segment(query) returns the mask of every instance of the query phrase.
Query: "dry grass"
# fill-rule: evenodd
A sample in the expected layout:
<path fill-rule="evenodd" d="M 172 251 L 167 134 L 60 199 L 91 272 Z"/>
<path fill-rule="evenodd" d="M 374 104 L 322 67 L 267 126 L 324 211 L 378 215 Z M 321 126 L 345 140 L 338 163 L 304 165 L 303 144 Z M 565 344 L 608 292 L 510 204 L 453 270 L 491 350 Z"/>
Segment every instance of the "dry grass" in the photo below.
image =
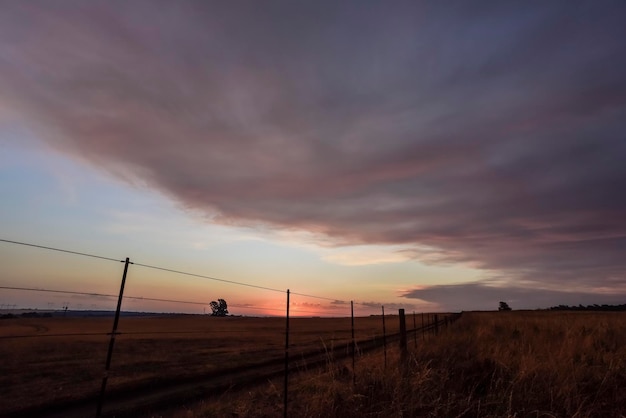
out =
<path fill-rule="evenodd" d="M 389 353 L 388 368 L 384 369 L 381 352 L 358 359 L 356 386 L 352 385 L 350 364 L 330 364 L 327 370 L 294 376 L 290 380 L 289 416 L 306 417 L 621 417 L 626 416 L 626 313 L 556 312 L 504 312 L 500 313 L 468 313 L 437 337 L 429 336 L 415 347 L 409 337 L 410 357 L 400 369 L 397 353 Z M 284 318 L 220 318 L 181 316 L 177 317 L 122 318 L 109 383 L 111 388 L 124 386 L 128 388 L 154 378 L 180 378 L 234 365 L 251 364 L 283 356 Z M 0 405 L 0 416 L 37 402 L 44 404 L 64 399 L 81 398 L 97 392 L 102 374 L 108 341 L 108 336 L 76 336 L 4 339 L 0 345 L 0 385 L 3 389 Z M 282 383 L 280 379 L 252 391 L 227 393 L 191 408 L 163 412 L 164 416 L 189 417 L 265 417 L 282 416 Z M 350 338 L 350 319 L 292 319 L 292 355 L 315 348 L 344 345 Z M 45 335 L 80 332 L 105 333 L 110 330 L 111 319 L 22 318 L 0 321 L 0 335 Z M 380 318 L 356 318 L 357 339 L 366 338 L 381 332 Z M 388 333 L 397 331 L 397 317 L 387 319 Z"/>
<path fill-rule="evenodd" d="M 562 312 L 508 312 L 504 313 L 468 313 L 439 336 L 419 342 L 416 349 L 410 343 L 411 353 L 407 362 L 400 369 L 397 355 L 392 356 L 384 370 L 381 354 L 358 360 L 356 386 L 352 385 L 351 372 L 343 365 L 337 365 L 313 375 L 303 375 L 291 380 L 289 416 L 306 417 L 570 417 L 626 417 L 626 315 L 622 313 Z M 219 399 L 205 401 L 204 405 L 178 411 L 175 417 L 270 417 L 282 415 L 282 386 L 275 382 L 257 390 L 239 394 L 225 394 Z"/>
<path fill-rule="evenodd" d="M 132 390 L 133 386 L 149 380 L 192 376 L 235 366 L 249 365 L 283 357 L 285 318 L 252 318 L 236 317 L 218 318 L 203 316 L 165 316 L 163 317 L 121 318 L 119 326 L 120 335 L 116 342 L 108 387 L 113 390 L 122 387 Z M 108 335 L 92 336 L 51 336 L 56 334 L 95 333 L 107 334 L 112 327 L 112 318 L 19 318 L 0 321 L 0 384 L 3 392 L 0 398 L 0 415 L 36 404 L 47 404 L 63 400 L 84 398 L 98 392 L 101 382 L 109 339 Z M 351 334 L 349 318 L 296 318 L 291 320 L 290 338 L 293 354 L 332 345 L 339 346 L 348 342 Z M 381 318 L 356 318 L 355 324 L 357 338 L 362 339 L 381 333 Z M 389 332 L 397 332 L 397 319 L 389 318 Z M 1 338 L 8 336 L 30 336 L 35 338 Z"/>

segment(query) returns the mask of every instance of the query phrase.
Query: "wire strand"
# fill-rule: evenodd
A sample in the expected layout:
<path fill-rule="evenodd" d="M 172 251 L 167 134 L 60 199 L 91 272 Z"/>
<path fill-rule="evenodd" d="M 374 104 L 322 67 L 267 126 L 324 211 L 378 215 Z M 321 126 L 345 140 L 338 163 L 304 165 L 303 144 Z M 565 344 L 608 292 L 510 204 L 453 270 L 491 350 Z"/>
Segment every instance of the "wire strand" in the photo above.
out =
<path fill-rule="evenodd" d="M 11 290 L 28 291 L 63 294 L 89 296 L 96 297 L 103 297 L 116 298 L 118 295 L 90 292 L 85 292 L 61 290 L 23 287 L 4 286 L 0 286 L 0 289 Z M 209 305 L 209 302 L 204 302 L 180 300 L 159 298 L 154 298 L 139 296 L 124 296 L 125 299 L 151 301 L 198 305 L 203 306 Z M 233 308 L 244 309 L 284 312 L 284 309 L 255 306 L 235 305 L 228 305 Z M 331 314 L 340 314 L 345 313 L 340 311 L 330 311 L 326 310 L 322 312 L 303 310 L 299 309 L 296 305 L 291 307 L 294 313 L 309 313 L 314 315 Z"/>
<path fill-rule="evenodd" d="M 4 286 L 0 286 L 0 289 L 41 292 L 88 296 L 103 297 L 109 297 L 114 298 L 118 297 L 117 295 L 100 293 L 72 291 L 48 289 L 34 288 L 18 287 Z M 177 300 L 169 299 L 153 298 L 138 296 L 124 296 L 125 299 L 142 300 L 151 301 L 168 302 L 186 304 L 205 305 L 210 304 L 205 302 L 189 301 Z"/>
<path fill-rule="evenodd" d="M 273 288 L 257 285 L 229 280 L 216 278 L 214 277 L 200 274 L 187 272 L 161 267 L 149 265 L 138 263 L 134 263 L 135 266 L 138 266 L 152 269 L 164 271 L 177 274 L 200 278 L 226 283 L 249 287 L 264 290 L 282 293 L 284 294 L 285 290 Z"/>
<path fill-rule="evenodd" d="M 62 337 L 85 336 L 106 336 L 111 334 L 109 333 L 64 333 L 60 334 L 44 334 L 22 335 L 14 335 L 0 336 L 0 339 L 13 339 L 25 338 L 58 337 Z"/>
<path fill-rule="evenodd" d="M 203 335 L 210 334 L 214 335 L 217 331 L 220 334 L 231 333 L 236 334 L 249 333 L 258 334 L 259 329 L 248 329 L 246 330 L 215 330 L 193 331 L 145 331 L 115 332 L 116 336 L 152 335 Z M 7 339 L 38 338 L 73 337 L 111 336 L 111 332 L 102 332 L 98 333 L 68 333 L 46 334 L 16 335 L 8 335 L 0 336 L 0 340 Z M 338 329 L 340 330 L 325 331 L 325 335 L 334 335 L 339 332 L 350 333 L 350 329 Z M 307 335 L 310 333 L 296 330 L 291 332 L 292 335 Z M 340 341 L 349 339 L 349 336 L 334 339 Z M 284 330 L 276 328 L 276 331 L 281 334 Z M 318 338 L 308 342 L 310 343 L 318 342 Z M 277 344 L 281 345 L 282 343 Z"/>
<path fill-rule="evenodd" d="M 210 280 L 225 283 L 285 294 L 285 290 L 242 282 L 218 278 L 202 274 L 194 273 L 146 264 L 132 262 L 136 266 L 158 270 L 167 272 Z M 47 246 L 0 238 L 0 242 L 60 252 L 88 257 L 110 261 L 121 262 L 126 261 L 103 256 Z M 322 296 L 291 291 L 291 294 L 304 297 L 330 301 L 339 304 L 347 304 L 350 302 L 344 300 Z M 370 306 L 370 303 L 354 302 L 355 305 Z M 205 304 L 197 302 L 189 302 L 195 304 Z M 167 302 L 168 300 L 154 300 Z M 115 297 L 114 295 L 101 295 Z M 129 299 L 134 297 L 128 297 Z"/>
<path fill-rule="evenodd" d="M 0 238 L 0 242 L 2 242 L 19 245 L 37 248 L 55 251 L 77 255 L 89 257 L 111 261 L 119 262 L 123 262 L 126 260 L 120 260 L 112 258 L 86 253 L 69 250 L 52 247 L 34 244 L 16 241 L 4 239 Z"/>

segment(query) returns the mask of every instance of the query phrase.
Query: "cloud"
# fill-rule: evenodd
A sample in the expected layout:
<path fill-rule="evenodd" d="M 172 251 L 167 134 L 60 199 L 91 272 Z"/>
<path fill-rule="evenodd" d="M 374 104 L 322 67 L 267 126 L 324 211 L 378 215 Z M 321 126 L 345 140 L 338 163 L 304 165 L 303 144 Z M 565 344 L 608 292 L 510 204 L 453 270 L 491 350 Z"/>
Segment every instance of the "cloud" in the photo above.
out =
<path fill-rule="evenodd" d="M 626 115 L 626 7 L 620 2 L 593 4 L 571 1 L 513 5 L 487 1 L 467 6 L 400 1 L 391 8 L 384 4 L 251 2 L 237 5 L 135 2 L 120 5 L 35 2 L 6 4 L 0 17 L 0 119 L 21 123 L 55 148 L 136 185 L 156 189 L 193 211 L 202 211 L 211 222 L 301 231 L 329 237 L 335 245 L 391 245 L 405 247 L 403 255 L 435 263 L 466 263 L 529 285 L 613 286 L 626 284 L 626 193 L 624 122 Z"/>
<path fill-rule="evenodd" d="M 531 309 L 546 308 L 559 305 L 602 304 L 623 304 L 623 292 L 626 288 L 622 288 L 620 293 L 599 289 L 594 292 L 572 291 L 516 286 L 500 286 L 487 282 L 475 282 L 461 284 L 439 285 L 417 288 L 404 292 L 401 296 L 412 299 L 417 299 L 438 305 L 444 309 L 455 311 L 464 310 L 493 310 L 497 309 L 499 301 L 505 301 L 514 309 Z"/>
<path fill-rule="evenodd" d="M 387 314 L 392 314 L 397 313 L 396 311 L 400 309 L 404 309 L 408 312 L 412 311 L 419 310 L 423 311 L 424 309 L 429 310 L 433 308 L 433 304 L 424 303 L 414 304 L 406 303 L 378 302 L 372 301 L 367 302 L 358 302 L 356 308 L 357 309 L 362 306 L 369 308 L 373 308 L 380 312 L 384 305 L 386 315 Z"/>
<path fill-rule="evenodd" d="M 317 308 L 321 308 L 323 304 L 319 303 L 301 302 L 292 302 L 291 305 L 295 307 L 300 307 Z"/>
<path fill-rule="evenodd" d="M 378 264 L 395 263 L 403 262 L 411 259 L 411 255 L 407 254 L 407 250 L 391 248 L 387 246 L 383 247 L 377 247 L 362 245 L 359 246 L 336 248 L 327 251 L 322 255 L 322 259 L 332 263 L 349 266 L 358 266 Z"/>

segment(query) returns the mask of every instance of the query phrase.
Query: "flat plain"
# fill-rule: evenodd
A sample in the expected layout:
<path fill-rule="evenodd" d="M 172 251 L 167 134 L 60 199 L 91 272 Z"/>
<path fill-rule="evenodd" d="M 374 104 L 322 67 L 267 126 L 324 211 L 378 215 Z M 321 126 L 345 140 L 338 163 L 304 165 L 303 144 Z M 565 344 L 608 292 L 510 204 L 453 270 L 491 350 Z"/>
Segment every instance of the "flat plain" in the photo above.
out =
<path fill-rule="evenodd" d="M 389 348 L 386 365 L 381 350 L 358 357 L 354 378 L 350 362 L 337 362 L 290 377 L 289 415 L 301 417 L 337 416 L 350 417 L 372 416 L 451 417 L 626 417 L 626 313 L 585 312 L 514 311 L 510 312 L 469 312 L 437 335 L 417 333 L 417 338 L 409 337 L 409 357 L 402 362 L 395 343 Z M 109 379 L 109 390 L 133 390 L 155 380 L 179 380 L 253 365 L 284 357 L 285 318 L 218 318 L 203 316 L 164 316 L 139 318 L 121 318 Z M 0 387 L 4 388 L 0 408 L 0 415 L 10 415 L 33 404 L 50 405 L 63 401 L 93 396 L 100 388 L 108 344 L 112 318 L 19 318 L 0 321 Z M 148 416 L 201 417 L 226 416 L 249 417 L 282 416 L 282 387 L 280 378 L 246 391 L 230 391 L 196 404 L 151 411 Z M 295 359 L 301 353 L 338 347 L 348 349 L 351 336 L 350 318 L 291 318 L 290 355 Z M 382 317 L 355 318 L 355 338 L 359 340 L 382 336 Z M 398 316 L 387 316 L 386 321 L 387 334 L 398 332 Z M 410 315 L 406 324 L 412 329 L 412 319 Z M 417 327 L 422 324 L 418 314 Z"/>
<path fill-rule="evenodd" d="M 182 379 L 240 367 L 251 366 L 271 360 L 283 358 L 285 341 L 285 318 L 226 317 L 222 318 L 198 315 L 169 315 L 142 317 L 121 317 L 113 353 L 107 389 L 132 391 L 135 387 L 157 380 Z M 113 318 L 38 317 L 0 320 L 0 387 L 4 388 L 0 406 L 0 415 L 35 406 L 91 397 L 99 392 L 105 365 Z M 351 339 L 351 318 L 290 318 L 290 352 L 293 357 L 305 352 L 347 345 Z M 382 334 L 382 317 L 355 318 L 355 339 L 367 339 Z M 387 333 L 398 331 L 398 317 L 387 316 Z"/>
<path fill-rule="evenodd" d="M 510 312 L 467 312 L 449 327 L 441 329 L 438 335 L 426 334 L 415 340 L 409 338 L 409 355 L 403 359 L 395 348 L 388 353 L 386 365 L 380 350 L 357 359 L 355 381 L 347 364 L 336 363 L 326 369 L 296 376 L 290 383 L 288 413 L 295 417 L 436 417 L 483 418 L 487 417 L 580 418 L 626 418 L 626 312 L 584 312 L 514 311 Z M 269 383 L 255 390 L 228 394 L 217 399 L 207 400 L 195 408 L 181 408 L 175 413 L 166 415 L 181 418 L 226 416 L 241 417 L 259 417 L 281 416 L 283 410 L 280 383 Z"/>

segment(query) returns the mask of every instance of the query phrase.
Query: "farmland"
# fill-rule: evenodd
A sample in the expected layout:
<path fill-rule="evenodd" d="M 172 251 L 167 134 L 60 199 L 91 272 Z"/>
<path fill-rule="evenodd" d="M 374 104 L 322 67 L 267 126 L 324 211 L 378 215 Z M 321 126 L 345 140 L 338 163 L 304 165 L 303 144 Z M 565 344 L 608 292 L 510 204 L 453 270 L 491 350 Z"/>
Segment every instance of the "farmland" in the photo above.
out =
<path fill-rule="evenodd" d="M 328 416 L 539 417 L 621 417 L 626 415 L 626 317 L 625 313 L 563 312 L 492 312 L 488 313 L 465 313 L 459 320 L 436 336 L 418 334 L 417 341 L 409 337 L 409 358 L 401 365 L 396 349 L 390 350 L 385 368 L 381 349 L 358 358 L 354 386 L 350 364 L 339 362 L 293 376 L 290 381 L 289 416 Z M 251 366 L 284 356 L 284 318 L 217 318 L 198 316 L 121 318 L 109 381 L 109 390 L 130 392 L 150 381 L 179 381 L 243 366 Z M 92 396 L 97 393 L 102 378 L 111 318 L 20 318 L 0 321 L 0 336 L 33 335 L 38 337 L 2 339 L 0 381 L 4 391 L 0 416 L 30 406 L 35 401 L 44 404 Z M 149 415 L 189 417 L 227 416 L 254 417 L 282 415 L 282 389 L 280 379 L 263 383 L 247 391 L 230 390 L 196 404 L 150 411 Z M 295 359 L 303 352 L 347 346 L 351 331 L 349 318 L 297 318 L 291 320 L 290 355 Z M 382 333 L 380 317 L 355 318 L 356 340 L 363 340 Z M 398 332 L 398 317 L 387 317 L 387 333 Z"/>
<path fill-rule="evenodd" d="M 352 377 L 342 365 L 295 378 L 290 390 L 289 416 L 308 417 L 332 416 L 353 417 L 564 417 L 605 417 L 618 418 L 626 416 L 626 315 L 622 313 L 566 312 L 498 312 L 494 313 L 466 313 L 447 330 L 420 341 L 415 348 L 410 340 L 410 357 L 400 368 L 398 355 L 390 356 L 386 369 L 380 352 L 363 357 L 357 364 L 356 384 L 352 385 Z M 208 401 L 197 407 L 178 411 L 177 417 L 201 417 L 224 416 L 256 417 L 277 416 L 281 414 L 280 392 L 271 384 L 254 391 L 226 396 L 214 401 Z"/>
<path fill-rule="evenodd" d="M 181 380 L 192 377 L 283 358 L 285 339 L 285 319 L 235 317 L 219 318 L 195 315 L 121 318 L 119 326 L 107 389 L 132 391 L 134 387 L 154 381 Z M 0 354 L 2 361 L 0 368 L 0 384 L 4 389 L 3 399 L 0 405 L 0 415 L 39 404 L 48 404 L 93 396 L 99 392 L 108 346 L 112 318 L 19 318 L 0 321 Z M 291 318 L 290 351 L 295 356 L 302 352 L 344 345 L 351 339 L 350 318 Z M 382 334 L 380 318 L 368 317 L 355 319 L 355 333 L 359 340 Z M 398 321 L 388 317 L 388 332 L 397 332 Z"/>

